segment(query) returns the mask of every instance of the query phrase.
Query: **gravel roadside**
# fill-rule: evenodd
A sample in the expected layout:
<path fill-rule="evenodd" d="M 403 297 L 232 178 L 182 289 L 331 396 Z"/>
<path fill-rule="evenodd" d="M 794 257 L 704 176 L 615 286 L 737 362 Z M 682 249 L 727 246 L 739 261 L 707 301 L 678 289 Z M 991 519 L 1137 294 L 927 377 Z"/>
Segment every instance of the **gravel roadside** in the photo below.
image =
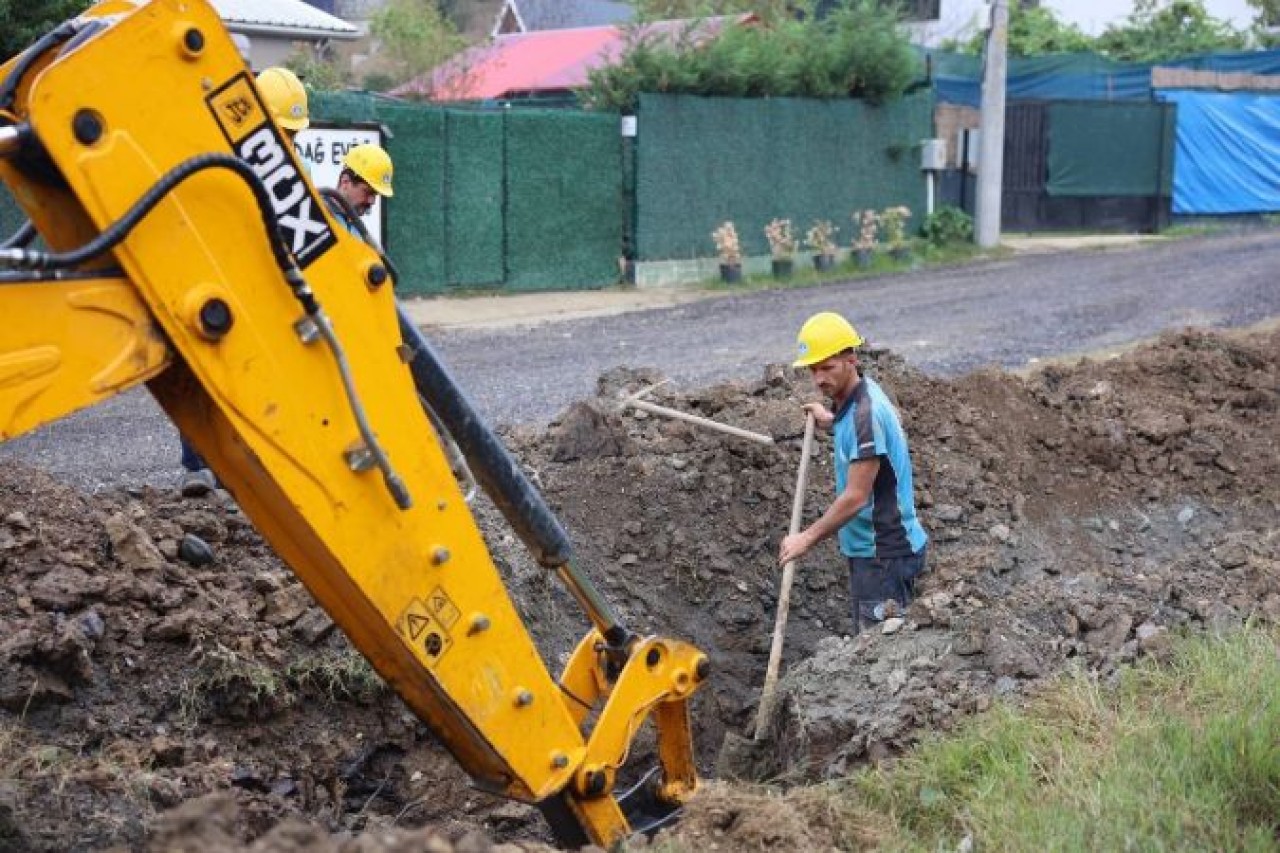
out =
<path fill-rule="evenodd" d="M 796 329 L 811 314 L 824 309 L 845 312 L 873 346 L 892 348 L 921 370 L 953 376 L 987 364 L 1016 369 L 1036 360 L 1119 347 L 1181 326 L 1242 327 L 1280 317 L 1280 290 L 1273 273 L 1280 265 L 1280 233 L 1253 231 L 1107 249 L 1020 256 L 950 268 L 937 268 L 807 288 L 719 296 L 676 305 L 518 327 L 432 330 L 432 337 L 481 412 L 494 423 L 543 425 L 571 402 L 594 394 L 596 376 L 613 366 L 656 367 L 684 388 L 756 376 L 765 364 L 789 359 Z M 89 491 L 145 483 L 162 486 L 177 482 L 177 435 L 144 390 L 136 390 L 0 446 L 0 458 L 15 458 L 44 469 L 62 481 Z"/>

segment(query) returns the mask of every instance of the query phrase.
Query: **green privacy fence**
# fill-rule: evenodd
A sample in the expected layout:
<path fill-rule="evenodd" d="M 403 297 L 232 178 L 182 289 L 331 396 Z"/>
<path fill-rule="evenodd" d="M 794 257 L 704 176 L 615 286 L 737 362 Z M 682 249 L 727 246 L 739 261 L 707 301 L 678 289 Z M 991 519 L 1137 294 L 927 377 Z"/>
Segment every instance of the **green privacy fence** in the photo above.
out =
<path fill-rule="evenodd" d="M 1168 104 L 1142 103 L 1071 102 L 1048 105 L 1047 193 L 1051 196 L 1108 196 L 1170 196 L 1172 183 L 1176 108 Z"/>
<path fill-rule="evenodd" d="M 829 219 L 841 229 L 838 238 L 847 245 L 851 236 L 850 214 L 858 209 L 907 205 L 918 223 L 925 200 L 925 181 L 920 169 L 919 141 L 932 136 L 933 93 L 921 91 L 880 107 L 857 101 L 704 98 L 692 96 L 641 95 L 635 155 L 634 236 L 636 257 L 641 261 L 711 256 L 715 252 L 709 235 L 720 222 L 733 220 L 746 255 L 768 253 L 762 227 L 773 218 L 789 218 L 800 236 L 815 219 Z"/>
<path fill-rule="evenodd" d="M 710 232 L 725 219 L 735 221 L 747 255 L 767 252 L 762 228 L 771 218 L 790 218 L 798 235 L 816 218 L 833 220 L 845 245 L 851 237 L 851 211 L 907 204 L 919 219 L 926 189 L 919 167 L 919 140 L 931 136 L 932 95 L 920 92 L 879 108 L 858 101 L 758 100 L 649 95 L 641 97 L 637 139 L 622 140 L 617 114 L 541 108 L 473 109 L 405 104 L 353 93 L 321 93 L 312 97 L 312 117 L 334 124 L 381 122 L 389 132 L 387 146 L 396 164 L 396 194 L 386 206 L 387 247 L 401 273 L 401 292 L 410 295 L 440 294 L 463 288 L 521 290 L 594 288 L 618 282 L 620 255 L 643 261 L 714 256 Z M 6 193 L 0 193 L 0 234 L 12 233 L 22 219 Z"/>
<path fill-rule="evenodd" d="M 402 273 L 401 291 L 410 294 L 440 293 L 459 288 L 500 288 L 511 290 L 599 288 L 616 282 L 623 235 L 622 154 L 616 115 L 549 109 L 476 110 L 398 104 L 356 94 L 318 94 L 311 99 L 314 118 L 334 122 L 381 122 L 391 132 L 388 147 L 396 166 L 396 195 L 387 208 L 387 248 Z"/>

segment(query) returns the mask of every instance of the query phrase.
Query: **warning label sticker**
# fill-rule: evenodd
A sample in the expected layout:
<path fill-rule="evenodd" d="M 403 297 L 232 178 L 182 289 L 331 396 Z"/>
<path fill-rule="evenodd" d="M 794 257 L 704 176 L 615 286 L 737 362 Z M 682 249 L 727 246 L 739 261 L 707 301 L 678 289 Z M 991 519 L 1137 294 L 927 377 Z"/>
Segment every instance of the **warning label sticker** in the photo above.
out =
<path fill-rule="evenodd" d="M 428 666 L 434 666 L 453 645 L 448 629 L 453 623 L 446 626 L 423 599 L 413 598 L 397 621 L 397 629 L 414 645 L 423 651 L 427 658 Z"/>
<path fill-rule="evenodd" d="M 442 587 L 437 587 L 428 598 L 428 604 L 432 612 L 439 622 L 447 629 L 451 629 L 461 616 L 459 611 Z"/>

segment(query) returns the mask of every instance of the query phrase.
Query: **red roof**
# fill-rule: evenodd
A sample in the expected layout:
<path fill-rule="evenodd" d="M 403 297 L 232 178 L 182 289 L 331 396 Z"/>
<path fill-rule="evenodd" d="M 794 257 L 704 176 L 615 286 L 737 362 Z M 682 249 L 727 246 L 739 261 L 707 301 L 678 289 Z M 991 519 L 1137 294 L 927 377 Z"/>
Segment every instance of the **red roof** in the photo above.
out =
<path fill-rule="evenodd" d="M 472 48 L 426 75 L 391 90 L 390 95 L 425 98 L 436 101 L 499 99 L 521 93 L 561 91 L 585 86 L 590 69 L 607 65 L 625 52 L 629 29 L 615 25 L 569 29 L 536 31 L 499 35 L 487 44 Z M 728 18 L 713 18 L 702 21 L 669 21 L 646 24 L 636 30 L 641 37 L 672 37 L 693 28 L 703 37 L 718 32 Z M 754 15 L 742 15 L 734 19 L 738 24 L 754 20 Z"/>

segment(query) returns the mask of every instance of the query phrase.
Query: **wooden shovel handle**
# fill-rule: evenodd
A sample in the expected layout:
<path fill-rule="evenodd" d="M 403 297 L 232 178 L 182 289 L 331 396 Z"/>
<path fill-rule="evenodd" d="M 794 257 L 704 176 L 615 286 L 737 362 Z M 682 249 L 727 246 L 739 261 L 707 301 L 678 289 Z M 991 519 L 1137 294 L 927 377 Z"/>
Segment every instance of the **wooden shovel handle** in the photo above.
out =
<path fill-rule="evenodd" d="M 789 561 L 783 567 L 774 629 L 769 659 L 754 729 L 754 740 L 760 740 L 772 713 L 775 689 L 779 671 L 789 610 L 790 594 L 794 576 L 794 561 Z M 799 532 L 801 526 L 808 471 L 815 429 L 815 418 L 813 412 L 808 411 L 789 529 L 790 535 Z"/>

